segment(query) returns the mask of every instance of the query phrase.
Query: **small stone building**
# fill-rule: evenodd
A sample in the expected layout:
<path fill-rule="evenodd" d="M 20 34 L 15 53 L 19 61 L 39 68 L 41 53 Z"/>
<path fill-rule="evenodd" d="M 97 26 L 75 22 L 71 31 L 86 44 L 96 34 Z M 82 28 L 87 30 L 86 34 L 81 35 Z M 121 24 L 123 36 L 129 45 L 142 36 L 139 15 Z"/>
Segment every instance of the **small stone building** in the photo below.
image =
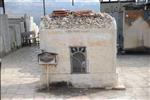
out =
<path fill-rule="evenodd" d="M 48 52 L 57 53 L 57 65 L 55 66 L 49 66 L 50 70 L 49 71 L 49 77 L 50 83 L 59 82 L 67 82 L 71 83 L 74 87 L 80 88 L 84 88 L 89 87 L 87 88 L 100 87 L 112 87 L 116 85 L 118 77 L 116 71 L 116 24 L 115 19 L 110 16 L 110 15 L 103 13 L 94 13 L 94 15 L 90 16 L 77 16 L 69 15 L 65 17 L 56 17 L 46 16 L 42 19 L 41 23 L 40 34 L 40 49 L 45 51 Z M 41 80 L 42 84 L 46 84 L 46 68 L 43 64 L 42 69 L 43 67 L 43 73 L 41 76 Z"/>
<path fill-rule="evenodd" d="M 138 51 L 136 50 L 143 51 L 150 51 L 150 10 L 146 10 L 138 9 L 133 10 L 133 8 L 131 5 L 132 9 L 127 9 L 128 6 L 127 6 L 125 11 L 124 12 L 124 26 L 123 24 L 124 28 L 123 32 L 124 42 L 123 46 L 124 48 L 122 49 L 127 50 L 131 50 Z"/>

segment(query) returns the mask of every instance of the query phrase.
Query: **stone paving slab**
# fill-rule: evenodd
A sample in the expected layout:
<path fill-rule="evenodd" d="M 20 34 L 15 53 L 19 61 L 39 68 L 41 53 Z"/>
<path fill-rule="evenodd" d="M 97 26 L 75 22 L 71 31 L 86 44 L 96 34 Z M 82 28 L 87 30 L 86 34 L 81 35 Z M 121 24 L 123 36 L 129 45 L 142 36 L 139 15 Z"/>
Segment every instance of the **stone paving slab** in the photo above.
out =
<path fill-rule="evenodd" d="M 118 56 L 117 61 L 118 61 L 119 77 L 126 87 L 126 90 L 104 90 L 96 89 L 76 90 L 57 90 L 52 90 L 49 92 L 37 92 L 37 86 L 41 83 L 39 83 L 41 71 L 41 69 L 37 61 L 37 55 L 39 51 L 38 47 L 26 47 L 10 54 L 2 59 L 1 78 L 1 100 L 150 100 L 150 55 L 124 55 Z"/>

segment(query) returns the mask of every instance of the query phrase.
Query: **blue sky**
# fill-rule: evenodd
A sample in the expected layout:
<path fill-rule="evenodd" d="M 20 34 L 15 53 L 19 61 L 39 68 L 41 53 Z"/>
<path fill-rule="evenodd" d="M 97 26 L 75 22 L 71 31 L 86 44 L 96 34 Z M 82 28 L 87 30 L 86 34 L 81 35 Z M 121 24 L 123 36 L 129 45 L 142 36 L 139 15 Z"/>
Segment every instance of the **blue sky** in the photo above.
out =
<path fill-rule="evenodd" d="M 40 2 L 44 0 L 42 0 L 5 0 L 5 2 Z M 50 1 L 51 2 L 71 2 L 72 0 L 46 0 L 46 2 Z M 76 2 L 99 2 L 99 0 L 74 0 Z"/>
<path fill-rule="evenodd" d="M 5 0 L 6 13 L 9 15 L 22 16 L 26 13 L 27 14 L 34 17 L 34 19 L 38 24 L 40 23 L 40 19 L 42 15 L 43 17 L 43 4 L 41 2 L 44 0 Z M 99 8 L 100 4 L 99 6 L 99 0 L 73 0 L 75 1 L 75 5 L 73 7 L 71 4 L 71 0 L 45 0 L 46 2 L 46 14 L 50 14 L 53 10 L 59 9 L 63 9 L 74 10 L 72 11 L 77 10 L 79 10 L 90 9 L 94 11 L 98 12 L 100 7 Z M 92 1 L 93 3 L 90 2 Z M 65 3 L 62 3 L 63 2 Z M 81 2 L 83 3 L 80 3 Z"/>

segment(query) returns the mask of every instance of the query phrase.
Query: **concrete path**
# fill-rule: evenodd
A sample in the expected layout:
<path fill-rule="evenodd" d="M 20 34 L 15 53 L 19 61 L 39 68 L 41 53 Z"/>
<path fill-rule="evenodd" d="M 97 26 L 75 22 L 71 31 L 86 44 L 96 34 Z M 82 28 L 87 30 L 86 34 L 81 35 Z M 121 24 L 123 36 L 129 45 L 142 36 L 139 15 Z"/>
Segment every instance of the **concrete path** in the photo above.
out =
<path fill-rule="evenodd" d="M 92 89 L 88 89 L 78 90 L 80 89 L 64 90 L 59 89 L 57 90 L 51 90 L 51 91 L 47 93 L 39 92 L 36 91 L 39 84 L 39 82 L 41 71 L 40 67 L 38 64 L 37 59 L 37 55 L 39 51 L 37 47 L 26 47 L 14 52 L 7 56 L 2 59 L 1 78 L 1 100 L 150 100 L 150 55 L 126 55 L 118 56 L 118 67 L 120 74 L 119 73 L 120 78 L 124 83 L 127 89 L 123 91 L 119 90 L 106 90 Z"/>

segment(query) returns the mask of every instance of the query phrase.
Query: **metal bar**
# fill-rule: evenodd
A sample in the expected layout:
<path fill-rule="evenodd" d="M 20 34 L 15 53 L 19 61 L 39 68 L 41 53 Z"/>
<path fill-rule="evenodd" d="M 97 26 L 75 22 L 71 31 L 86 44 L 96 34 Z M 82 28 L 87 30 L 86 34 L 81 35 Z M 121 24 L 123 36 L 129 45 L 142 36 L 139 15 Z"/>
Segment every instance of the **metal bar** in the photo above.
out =
<path fill-rule="evenodd" d="M 43 0 L 43 5 L 44 17 L 46 14 L 46 9 L 45 4 L 45 0 Z"/>
<path fill-rule="evenodd" d="M 49 67 L 46 63 L 47 75 L 47 88 L 49 92 Z"/>

